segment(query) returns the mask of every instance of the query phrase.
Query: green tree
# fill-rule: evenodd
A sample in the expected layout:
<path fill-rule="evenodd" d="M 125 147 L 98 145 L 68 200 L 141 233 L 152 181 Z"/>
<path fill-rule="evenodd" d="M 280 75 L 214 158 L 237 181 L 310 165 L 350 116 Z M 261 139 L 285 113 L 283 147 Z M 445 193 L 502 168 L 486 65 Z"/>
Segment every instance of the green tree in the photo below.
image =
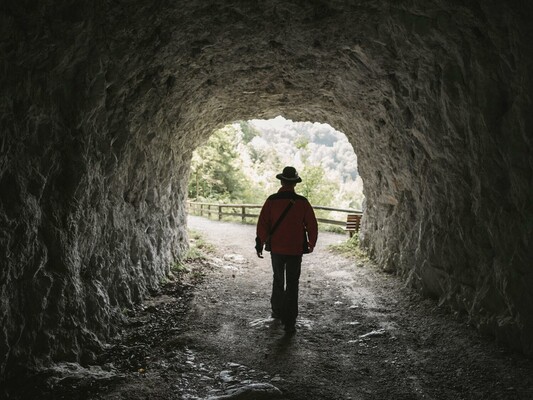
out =
<path fill-rule="evenodd" d="M 237 122 L 240 126 L 242 133 L 243 134 L 242 139 L 245 144 L 249 143 L 254 137 L 259 136 L 262 134 L 252 125 L 247 121 L 241 121 L 243 120 Z"/>
<path fill-rule="evenodd" d="M 215 131 L 204 146 L 197 148 L 193 154 L 191 165 L 191 174 L 189 184 L 189 198 L 199 198 L 210 199 L 218 201 L 241 200 L 243 195 L 250 183 L 242 171 L 238 152 L 236 147 L 238 138 L 236 129 L 231 124 Z"/>
<path fill-rule="evenodd" d="M 324 168 L 321 166 L 312 166 L 306 165 L 300 173 L 302 181 L 297 187 L 299 193 L 308 198 L 308 199 L 312 205 L 330 206 L 335 197 L 334 197 L 339 188 L 339 183 L 330 181 L 326 178 Z"/>
<path fill-rule="evenodd" d="M 308 145 L 310 142 L 308 138 L 306 136 L 302 135 L 295 140 L 295 144 L 294 144 L 297 149 L 306 149 Z"/>

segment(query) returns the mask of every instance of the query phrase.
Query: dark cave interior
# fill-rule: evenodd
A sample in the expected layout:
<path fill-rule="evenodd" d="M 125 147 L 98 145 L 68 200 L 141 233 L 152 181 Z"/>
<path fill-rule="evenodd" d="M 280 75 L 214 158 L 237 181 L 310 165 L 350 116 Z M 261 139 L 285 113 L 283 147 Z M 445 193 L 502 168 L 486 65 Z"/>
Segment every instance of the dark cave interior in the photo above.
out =
<path fill-rule="evenodd" d="M 39 2 L 6 1 L 0 12 L 1 87 L 0 138 L 0 369 L 3 374 L 12 365 L 37 367 L 61 360 L 89 363 L 112 333 L 121 309 L 141 300 L 169 271 L 170 264 L 186 249 L 186 190 L 192 151 L 218 127 L 239 119 L 271 118 L 281 114 L 295 121 L 311 120 L 328 123 L 344 132 L 356 151 L 367 200 L 361 242 L 380 266 L 399 275 L 414 287 L 468 313 L 473 325 L 526 354 L 533 354 L 533 198 L 532 7 L 524 2 L 416 0 L 400 5 L 392 1 L 242 1 L 80 2 L 64 0 Z"/>

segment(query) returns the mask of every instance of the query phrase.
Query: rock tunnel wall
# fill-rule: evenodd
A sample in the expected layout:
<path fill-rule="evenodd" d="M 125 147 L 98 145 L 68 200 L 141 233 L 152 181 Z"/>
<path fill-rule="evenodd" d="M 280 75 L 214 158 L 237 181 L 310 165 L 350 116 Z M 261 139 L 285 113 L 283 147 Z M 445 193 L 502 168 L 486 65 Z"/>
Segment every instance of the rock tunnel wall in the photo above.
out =
<path fill-rule="evenodd" d="M 292 119 L 327 122 L 346 133 L 358 155 L 360 172 L 365 182 L 367 209 L 363 224 L 362 243 L 383 268 L 401 274 L 416 287 L 469 314 L 472 323 L 529 354 L 533 353 L 532 245 L 532 93 L 531 8 L 523 2 L 436 2 L 412 1 L 402 7 L 388 1 L 267 1 L 256 4 L 244 1 L 82 3 L 67 0 L 37 5 L 9 0 L 0 12 L 1 95 L 0 104 L 0 368 L 3 376 L 15 366 L 38 366 L 63 359 L 88 363 L 111 336 L 123 310 L 157 287 L 186 246 L 185 217 L 186 189 L 191 152 L 218 126 L 238 119 L 275 117 L 278 113 Z"/>

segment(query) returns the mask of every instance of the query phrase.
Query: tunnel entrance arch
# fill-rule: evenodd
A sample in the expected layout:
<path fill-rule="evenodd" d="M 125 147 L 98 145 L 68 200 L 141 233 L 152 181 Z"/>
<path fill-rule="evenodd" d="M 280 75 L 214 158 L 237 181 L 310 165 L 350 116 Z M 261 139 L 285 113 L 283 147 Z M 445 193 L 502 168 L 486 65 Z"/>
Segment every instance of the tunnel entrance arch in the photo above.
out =
<path fill-rule="evenodd" d="M 267 196 L 278 190 L 278 182 L 274 178 L 285 165 L 294 166 L 305 178 L 299 189 L 314 205 L 361 210 L 363 201 L 363 183 L 357 169 L 357 159 L 352 146 L 347 140 L 345 135 L 327 124 L 308 122 L 295 122 L 278 115 L 275 119 L 240 121 L 225 126 L 214 133 L 206 143 L 195 150 L 191 163 L 191 172 L 188 191 L 190 200 L 205 201 L 261 204 Z"/>

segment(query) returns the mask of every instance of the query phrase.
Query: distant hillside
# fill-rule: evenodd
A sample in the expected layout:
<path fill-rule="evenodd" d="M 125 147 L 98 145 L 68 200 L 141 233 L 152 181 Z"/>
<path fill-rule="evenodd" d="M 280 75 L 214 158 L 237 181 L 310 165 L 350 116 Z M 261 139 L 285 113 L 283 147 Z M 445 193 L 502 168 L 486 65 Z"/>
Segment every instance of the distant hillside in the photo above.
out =
<path fill-rule="evenodd" d="M 279 185 L 274 178 L 276 173 L 280 172 L 284 165 L 292 165 L 301 173 L 307 168 L 311 167 L 323 169 L 324 181 L 335 186 L 330 193 L 330 203 L 340 207 L 361 208 L 363 184 L 357 170 L 357 158 L 351 145 L 344 134 L 336 130 L 327 124 L 307 122 L 294 122 L 279 116 L 271 120 L 251 120 L 233 125 L 240 131 L 238 148 L 245 174 L 257 182 L 262 183 L 267 192 L 275 191 Z"/>
<path fill-rule="evenodd" d="M 356 180 L 358 176 L 357 165 L 357 158 L 351 145 L 344 134 L 336 130 L 327 124 L 307 122 L 294 122 L 279 116 L 272 120 L 255 120 L 247 121 L 261 134 L 252 139 L 250 145 L 256 151 L 275 151 L 283 164 L 291 164 L 300 169 L 304 164 L 321 165 L 326 171 L 326 175 L 334 179 L 339 179 L 344 183 Z"/>

